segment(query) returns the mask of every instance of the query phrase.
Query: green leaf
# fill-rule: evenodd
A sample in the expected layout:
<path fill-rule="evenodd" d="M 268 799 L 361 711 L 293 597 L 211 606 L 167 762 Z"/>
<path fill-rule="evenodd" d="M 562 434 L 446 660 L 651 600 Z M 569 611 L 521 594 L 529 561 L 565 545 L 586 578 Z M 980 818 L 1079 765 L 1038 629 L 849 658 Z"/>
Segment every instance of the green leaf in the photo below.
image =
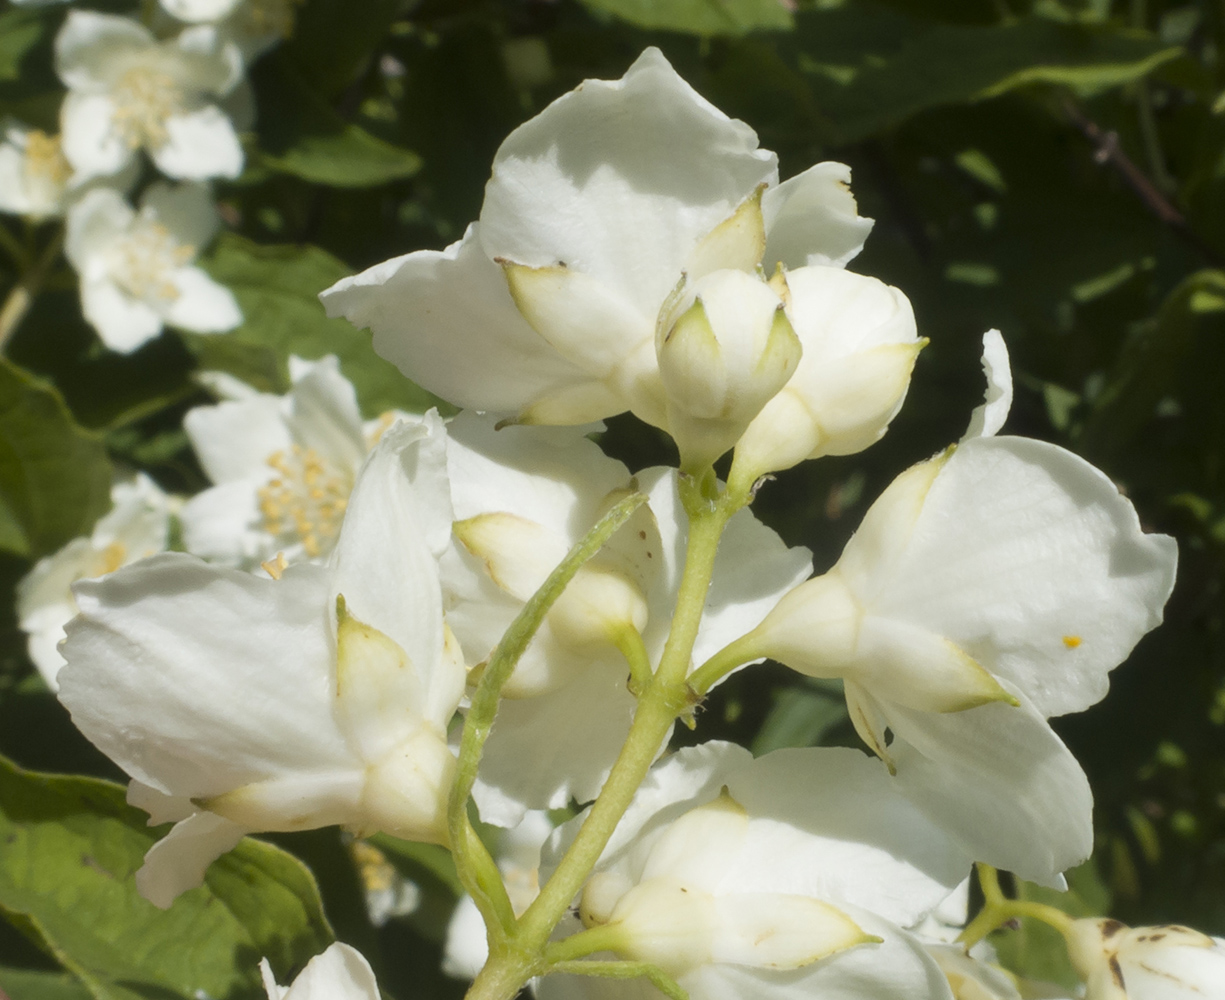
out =
<path fill-rule="evenodd" d="M 846 702 L 836 681 L 830 688 L 813 686 L 785 688 L 774 692 L 774 704 L 752 745 L 754 755 L 759 756 L 777 749 L 789 747 L 808 747 L 818 745 L 829 731 L 847 719 Z"/>
<path fill-rule="evenodd" d="M 73 538 L 90 532 L 96 520 L 108 510 L 112 471 L 101 439 L 77 426 L 56 389 L 0 358 L 0 549 L 35 558 L 57 549 Z"/>
<path fill-rule="evenodd" d="M 855 141 L 877 134 L 930 107 L 984 100 L 1032 83 L 1064 85 L 1086 95 L 1135 81 L 1185 53 L 1180 47 L 1166 45 L 1150 34 L 1104 26 L 1059 23 L 1035 16 L 1000 25 L 931 25 L 864 5 L 808 14 L 798 23 L 799 66 L 810 75 L 820 108 L 835 122 L 837 142 Z"/>
<path fill-rule="evenodd" d="M 213 277 L 233 290 L 245 316 L 242 326 L 223 336 L 183 336 L 204 367 L 226 371 L 266 391 L 283 392 L 288 390 L 288 359 L 291 354 L 311 360 L 331 353 L 338 357 L 342 371 L 355 385 L 363 413 L 370 417 L 395 408 L 420 412 L 439 402 L 403 376 L 395 367 L 374 354 L 369 333 L 355 329 L 348 321 L 327 318 L 317 294 L 351 272 L 343 263 L 317 247 L 259 245 L 232 234 L 224 235 L 203 265 Z"/>
<path fill-rule="evenodd" d="M 755 30 L 786 30 L 793 26 L 792 13 L 781 0 L 583 0 L 584 5 L 594 11 L 612 15 L 642 28 L 678 31 L 704 36 L 725 35 L 739 35 Z"/>
<path fill-rule="evenodd" d="M 14 8 L 0 15 L 0 81 L 6 82 L 19 80 L 22 76 L 23 63 L 38 45 L 54 31 L 56 22 L 48 17 L 46 12 L 33 8 Z"/>
<path fill-rule="evenodd" d="M 70 974 L 5 968 L 0 968 L 0 990 L 12 1000 L 91 1000 L 91 993 L 79 980 Z"/>
<path fill-rule="evenodd" d="M 349 188 L 376 186 L 414 175 L 421 168 L 421 160 L 416 154 L 380 139 L 358 126 L 344 121 L 306 82 L 288 60 L 273 57 L 262 63 L 257 75 L 261 153 L 258 162 L 268 168 L 293 175 L 314 183 Z"/>
<path fill-rule="evenodd" d="M 145 813 L 125 805 L 123 787 L 102 780 L 26 772 L 0 757 L 0 906 L 5 915 L 78 977 L 96 1000 L 138 1000 L 155 996 L 197 1000 L 202 996 L 233 1000 L 263 997 L 257 963 L 266 956 L 282 982 L 333 941 L 313 878 L 301 863 L 276 847 L 249 839 L 210 866 L 205 885 L 182 895 L 168 911 L 159 910 L 139 896 L 132 877 L 161 831 L 147 828 Z"/>
<path fill-rule="evenodd" d="M 401 0 L 363 0 L 357 17 L 351 0 L 311 0 L 298 6 L 293 34 L 283 47 L 285 55 L 310 78 L 312 84 L 322 95 L 335 96 L 351 84 L 368 65 L 373 53 L 377 54 L 393 21 L 407 5 Z"/>

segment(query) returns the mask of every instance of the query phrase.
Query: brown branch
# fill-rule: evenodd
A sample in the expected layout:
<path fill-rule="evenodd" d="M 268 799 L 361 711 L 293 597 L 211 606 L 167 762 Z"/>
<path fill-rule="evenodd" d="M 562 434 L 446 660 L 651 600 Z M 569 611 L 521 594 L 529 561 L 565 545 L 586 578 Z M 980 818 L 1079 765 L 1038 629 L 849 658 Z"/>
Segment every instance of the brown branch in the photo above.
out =
<path fill-rule="evenodd" d="M 1225 264 L 1225 257 L 1192 230 L 1183 214 L 1166 197 L 1122 149 L 1117 131 L 1105 130 L 1086 116 L 1071 99 L 1064 102 L 1064 110 L 1069 120 L 1094 147 L 1093 159 L 1100 165 L 1110 165 L 1157 219 L 1168 226 L 1209 264 L 1219 267 Z"/>

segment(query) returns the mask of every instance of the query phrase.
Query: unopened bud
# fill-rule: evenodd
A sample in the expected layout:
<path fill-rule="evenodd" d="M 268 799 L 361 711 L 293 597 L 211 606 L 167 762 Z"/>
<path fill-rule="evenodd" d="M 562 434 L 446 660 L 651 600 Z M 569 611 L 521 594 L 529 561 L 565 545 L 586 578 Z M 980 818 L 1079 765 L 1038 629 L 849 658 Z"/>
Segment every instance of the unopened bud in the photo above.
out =
<path fill-rule="evenodd" d="M 682 468 L 692 472 L 703 469 L 734 445 L 765 404 L 788 382 L 800 361 L 801 347 L 783 308 L 783 301 L 765 281 L 739 270 L 718 270 L 697 281 L 684 299 L 692 301 L 672 323 L 661 322 L 656 344 L 660 374 L 666 395 L 668 429 L 680 447 Z"/>

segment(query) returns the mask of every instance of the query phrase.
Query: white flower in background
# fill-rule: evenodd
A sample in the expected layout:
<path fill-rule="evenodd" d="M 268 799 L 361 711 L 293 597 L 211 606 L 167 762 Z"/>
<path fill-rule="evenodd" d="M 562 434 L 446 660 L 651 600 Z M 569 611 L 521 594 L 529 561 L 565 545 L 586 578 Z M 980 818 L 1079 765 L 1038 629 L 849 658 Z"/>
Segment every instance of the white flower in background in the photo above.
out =
<path fill-rule="evenodd" d="M 98 578 L 147 556 L 166 550 L 171 519 L 179 500 L 164 493 L 147 477 L 139 473 L 132 481 L 116 483 L 111 492 L 112 510 L 97 522 L 91 536 L 74 539 L 56 553 L 41 559 L 17 585 L 16 611 L 20 627 L 28 634 L 28 654 L 49 687 L 55 691 L 57 674 L 64 663 L 57 646 L 64 637 L 64 626 L 78 613 L 72 587 L 78 580 Z"/>
<path fill-rule="evenodd" d="M 72 169 L 63 154 L 59 136 L 49 135 L 41 130 L 27 128 L 11 120 L 5 123 L 3 141 L 0 145 L 0 211 L 41 219 L 63 214 Z"/>
<path fill-rule="evenodd" d="M 143 25 L 124 17 L 74 9 L 56 39 L 56 70 L 68 90 L 61 112 L 63 151 L 79 180 L 117 173 L 144 147 L 161 173 L 173 178 L 198 180 L 213 177 L 237 177 L 243 168 L 243 151 L 231 120 L 216 103 L 231 93 L 243 78 L 242 54 L 212 26 L 202 25 L 184 30 L 176 38 L 161 42 Z"/>
<path fill-rule="evenodd" d="M 1003 339 L 993 330 L 985 339 L 984 364 L 991 388 L 962 443 L 900 475 L 873 505 L 834 568 L 794 589 L 744 642 L 744 651 L 771 657 L 813 677 L 843 678 L 850 717 L 863 740 L 896 771 L 898 783 L 922 808 L 957 832 L 974 857 L 1038 882 L 1058 883 L 1060 872 L 1086 858 L 1092 848 L 1091 791 L 1080 767 L 1044 718 L 1083 710 L 1106 695 L 1108 672 L 1121 662 L 1144 633 L 1156 626 L 1173 585 L 1177 551 L 1171 537 L 1143 533 L 1134 509 L 1103 473 L 1067 450 L 1037 440 L 993 436 L 1005 420 L 1012 394 Z"/>
<path fill-rule="evenodd" d="M 727 118 L 684 82 L 656 49 L 648 49 L 619 81 L 587 81 L 511 134 L 496 155 L 479 222 L 445 252 L 417 251 L 343 280 L 321 295 L 329 312 L 373 329 L 376 349 L 419 383 L 461 406 L 503 414 L 528 423 L 581 424 L 628 410 L 684 439 L 692 433 L 682 424 L 674 429 L 657 353 L 675 321 L 674 306 L 714 273 L 736 269 L 759 284 L 758 267 L 782 264 L 803 289 L 808 270 L 839 269 L 860 251 L 872 221 L 858 217 L 845 165 L 823 162 L 779 185 L 775 154 L 759 149 L 756 136 L 744 123 Z M 804 350 L 847 366 L 860 349 L 872 355 L 869 375 L 855 375 L 855 383 L 878 413 L 872 421 L 835 392 L 836 413 L 810 415 L 820 432 L 808 433 L 805 455 L 821 448 L 843 452 L 850 446 L 814 444 L 812 438 L 852 430 L 858 440 L 879 437 L 900 402 L 918 344 L 902 322 L 885 332 L 830 321 L 843 307 L 822 302 L 822 294 L 879 294 L 879 281 L 852 276 L 816 295 L 779 296 Z M 750 393 L 716 393 L 738 424 L 752 418 L 761 386 Z M 808 388 L 821 377 L 808 374 L 790 409 L 823 401 L 829 390 Z M 877 346 L 897 340 L 907 345 L 895 351 L 898 372 L 889 371 Z M 892 309 L 902 309 L 900 293 L 888 291 Z"/>
<path fill-rule="evenodd" d="M 161 8 L 179 21 L 196 24 L 215 24 L 224 38 L 232 41 L 237 45 L 246 61 L 250 62 L 265 51 L 293 34 L 297 9 L 305 0 L 160 0 Z"/>
<path fill-rule="evenodd" d="M 1225 996 L 1225 939 L 1211 937 L 1186 927 L 1171 925 L 1130 928 L 1112 919 L 1085 919 L 1075 921 L 1068 937 L 1069 956 L 1075 968 L 1086 981 L 1085 1000 L 1222 1000 Z"/>
<path fill-rule="evenodd" d="M 365 897 L 367 915 L 374 927 L 383 927 L 391 918 L 410 915 L 416 911 L 421 903 L 421 891 L 417 883 L 401 874 L 383 852 L 367 839 L 353 839 L 348 845 L 349 852 L 357 871 Z"/>
<path fill-rule="evenodd" d="M 336 549 L 327 567 L 310 564 L 289 567 L 275 579 L 209 565 L 183 553 L 152 557 L 99 581 L 78 584 L 76 594 L 81 613 L 68 629 L 59 694 L 79 729 L 133 778 L 128 800 L 150 812 L 151 822 L 179 821 L 171 832 L 151 848 L 136 881 L 145 897 L 161 907 L 202 881 L 207 865 L 249 832 L 298 830 L 338 824 L 361 834 L 381 830 L 407 839 L 446 842 L 445 805 L 455 763 L 445 733 L 462 693 L 465 673 L 443 623 L 436 559 L 449 540 L 451 513 L 446 487 L 441 421 L 432 414 L 419 424 L 399 424 L 386 433 L 359 476 Z M 405 473 L 410 467 L 418 474 L 412 487 Z"/>
<path fill-rule="evenodd" d="M 653 769 L 611 839 L 582 894 L 579 915 L 587 928 L 598 928 L 616 955 L 661 966 L 696 1000 L 721 997 L 776 998 L 867 996 L 882 1000 L 950 997 L 947 981 L 918 941 L 897 925 L 915 922 L 964 878 L 970 859 L 888 783 L 887 775 L 861 754 L 847 749 L 788 750 L 753 760 L 748 751 L 730 744 L 710 743 L 682 750 Z M 643 996 L 636 983 L 549 976 L 537 985 L 541 998 Z M 562 827 L 547 849 L 544 877 L 574 834 L 582 817 Z"/>
<path fill-rule="evenodd" d="M 684 562 L 686 518 L 677 493 L 675 469 L 654 468 L 635 477 L 649 501 L 576 578 L 551 612 L 512 675 L 486 748 L 474 794 L 484 820 L 503 826 L 516 826 L 527 809 L 557 808 L 595 798 L 629 730 L 636 701 L 627 689 L 628 666 L 614 635 L 638 630 L 651 660 L 657 661 L 666 640 Z M 495 432 L 493 419 L 463 412 L 448 426 L 448 469 L 456 520 L 455 543 L 441 564 L 447 617 L 471 667 L 483 663 L 524 604 L 566 554 L 631 483 L 628 471 L 584 436 L 584 429 L 511 427 Z M 721 544 L 694 655 L 699 662 L 760 621 L 783 593 L 809 575 L 812 559 L 807 549 L 790 549 L 746 509 L 731 519 Z"/>
<path fill-rule="evenodd" d="M 138 213 L 114 190 L 100 189 L 89 192 L 68 211 L 65 253 L 79 274 L 82 311 L 109 349 L 128 354 L 161 332 L 164 324 L 198 333 L 219 333 L 240 325 L 243 316 L 232 293 L 192 264 L 198 253 L 215 235 L 219 222 L 209 189 L 202 185 L 171 186 L 160 182 L 146 190 Z"/>
<path fill-rule="evenodd" d="M 328 947 L 323 953 L 312 958 L 289 987 L 279 986 L 266 958 L 261 961 L 260 970 L 268 1000 L 367 1000 L 380 1000 L 381 995 L 374 974 L 365 958 L 355 949 L 345 944 L 337 942 Z"/>
<path fill-rule="evenodd" d="M 529 811 L 517 826 L 505 831 L 499 839 L 496 855 L 499 868 L 515 915 L 522 915 L 539 894 L 539 870 L 542 848 L 554 827 L 547 814 L 540 811 Z M 455 978 L 473 979 L 488 960 L 488 948 L 486 930 L 483 920 L 472 898 L 466 894 L 459 901 L 448 924 L 442 967 L 444 973 Z"/>
<path fill-rule="evenodd" d="M 184 426 L 203 469 L 215 485 L 191 498 L 181 513 L 186 550 L 212 561 L 251 569 L 281 551 L 288 562 L 325 558 L 335 545 L 351 490 L 366 455 L 398 414 L 389 413 L 368 423 L 362 420 L 353 386 L 341 373 L 334 355 L 313 361 L 290 357 L 291 391 L 283 396 L 262 393 L 231 377 L 213 373 L 205 378 L 222 400 L 219 404 L 194 408 L 185 417 Z"/>

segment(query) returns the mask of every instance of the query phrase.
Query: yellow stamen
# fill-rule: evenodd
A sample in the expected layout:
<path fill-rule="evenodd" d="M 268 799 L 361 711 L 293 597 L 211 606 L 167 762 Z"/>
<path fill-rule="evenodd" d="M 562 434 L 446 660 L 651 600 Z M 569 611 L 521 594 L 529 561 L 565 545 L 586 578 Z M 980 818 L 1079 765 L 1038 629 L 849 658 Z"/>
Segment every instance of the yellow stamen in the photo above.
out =
<path fill-rule="evenodd" d="M 307 557 L 314 558 L 325 553 L 335 543 L 352 486 L 352 476 L 312 449 L 295 444 L 289 451 L 278 451 L 268 458 L 267 464 L 279 474 L 258 490 L 259 507 L 264 518 L 263 529 L 276 538 L 299 541 Z"/>
<path fill-rule="evenodd" d="M 64 156 L 60 136 L 51 136 L 39 130 L 31 130 L 26 134 L 24 168 L 27 182 L 48 182 L 58 186 L 65 185 L 72 173 L 72 168 Z"/>
<path fill-rule="evenodd" d="M 275 580 L 280 580 L 285 570 L 288 566 L 288 562 L 283 552 L 278 552 L 274 559 L 266 561 L 261 563 L 261 567 Z"/>
<path fill-rule="evenodd" d="M 147 67 L 138 66 L 129 69 L 120 76 L 113 91 L 115 105 L 114 126 L 128 146 L 134 149 L 142 146 L 156 148 L 164 145 L 168 137 L 166 120 L 183 109 L 183 94 L 170 75 Z"/>
<path fill-rule="evenodd" d="M 1074 649 L 1078 647 L 1082 644 L 1082 639 L 1080 636 L 1072 635 L 1065 635 L 1062 639 L 1063 644 L 1069 649 Z"/>

